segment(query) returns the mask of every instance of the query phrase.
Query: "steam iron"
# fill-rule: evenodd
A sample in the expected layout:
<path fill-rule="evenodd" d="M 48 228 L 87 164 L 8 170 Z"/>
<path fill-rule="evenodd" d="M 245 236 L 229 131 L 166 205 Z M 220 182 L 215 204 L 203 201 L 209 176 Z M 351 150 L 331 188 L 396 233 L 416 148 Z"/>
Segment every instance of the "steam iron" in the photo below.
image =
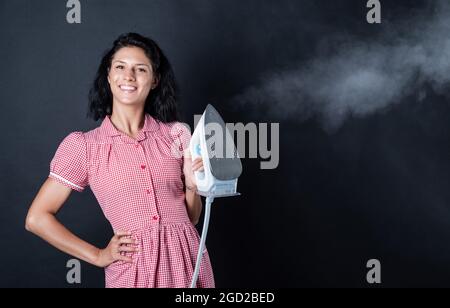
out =
<path fill-rule="evenodd" d="M 232 137 L 225 124 L 222 118 L 217 111 L 212 105 L 208 104 L 193 133 L 190 142 L 189 147 L 192 160 L 201 157 L 203 161 L 203 171 L 195 171 L 194 174 L 197 185 L 197 194 L 206 197 L 205 213 L 202 234 L 194 273 L 191 284 L 191 288 L 195 287 L 197 281 L 208 229 L 211 205 L 215 198 L 241 195 L 237 191 L 237 181 L 242 172 L 242 165 Z"/>

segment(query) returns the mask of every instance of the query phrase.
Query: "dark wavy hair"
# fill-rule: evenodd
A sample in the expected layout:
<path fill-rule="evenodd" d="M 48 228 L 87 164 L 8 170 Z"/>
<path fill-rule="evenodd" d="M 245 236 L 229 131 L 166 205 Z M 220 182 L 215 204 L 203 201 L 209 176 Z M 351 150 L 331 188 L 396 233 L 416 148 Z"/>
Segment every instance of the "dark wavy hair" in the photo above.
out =
<path fill-rule="evenodd" d="M 124 47 L 137 47 L 142 48 L 149 59 L 155 74 L 159 81 L 157 86 L 150 92 L 146 99 L 144 111 L 160 121 L 165 123 L 179 120 L 179 112 L 177 108 L 178 94 L 178 89 L 172 68 L 168 60 L 156 42 L 151 39 L 136 33 L 126 33 L 121 35 L 114 41 L 111 49 L 105 52 L 97 71 L 95 79 L 89 93 L 89 106 L 87 116 L 95 120 L 104 119 L 106 115 L 112 115 L 112 109 L 113 97 L 107 77 L 113 57 L 118 50 Z"/>

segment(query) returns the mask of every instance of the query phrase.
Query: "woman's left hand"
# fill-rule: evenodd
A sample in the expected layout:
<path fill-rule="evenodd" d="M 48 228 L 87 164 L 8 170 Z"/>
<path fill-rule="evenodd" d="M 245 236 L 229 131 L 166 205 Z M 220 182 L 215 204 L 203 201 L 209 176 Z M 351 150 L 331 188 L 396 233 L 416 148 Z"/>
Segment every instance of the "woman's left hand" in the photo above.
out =
<path fill-rule="evenodd" d="M 185 159 L 184 172 L 185 177 L 186 185 L 192 186 L 192 185 L 196 186 L 196 183 L 194 173 L 196 171 L 204 171 L 203 161 L 201 157 L 199 157 L 192 161 L 190 157 Z"/>
<path fill-rule="evenodd" d="M 193 173 L 195 171 L 204 171 L 203 162 L 202 158 L 200 157 L 196 158 L 193 162 L 192 160 L 192 169 Z"/>

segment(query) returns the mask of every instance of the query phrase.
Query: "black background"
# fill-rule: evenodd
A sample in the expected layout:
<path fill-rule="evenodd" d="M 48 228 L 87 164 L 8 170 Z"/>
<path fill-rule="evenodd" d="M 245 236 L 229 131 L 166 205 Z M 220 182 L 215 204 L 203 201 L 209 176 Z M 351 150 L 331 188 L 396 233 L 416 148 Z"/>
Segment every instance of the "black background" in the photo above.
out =
<path fill-rule="evenodd" d="M 1 0 L 0 5 L 1 70 L 0 77 L 0 126 L 2 149 L 0 153 L 0 230 L 1 236 L 0 287 L 75 287 L 66 283 L 66 263 L 70 258 L 24 230 L 24 219 L 29 206 L 48 174 L 50 161 L 59 143 L 71 131 L 92 129 L 100 124 L 86 118 L 88 91 L 102 54 L 120 33 L 133 31 L 155 38 L 173 65 L 182 93 L 180 104 L 186 122 L 193 126 L 193 115 L 201 113 L 207 103 L 213 103 L 227 122 L 260 123 L 280 122 L 280 164 L 275 170 L 260 170 L 260 159 L 243 159 L 244 172 L 239 180 L 240 197 L 219 199 L 214 201 L 207 243 L 218 287 L 372 287 L 366 281 L 366 262 L 373 258 L 380 259 L 382 267 L 382 287 L 450 286 L 450 211 L 449 106 L 447 97 L 431 91 L 423 101 L 406 96 L 389 108 L 364 116 L 348 118 L 337 130 L 329 132 L 313 117 L 305 121 L 289 115 L 280 119 L 252 106 L 234 106 L 233 98 L 257 83 L 264 74 L 298 66 L 314 57 L 320 43 L 329 36 L 340 34 L 368 40 L 382 32 L 392 32 L 396 21 L 406 17 L 413 11 L 426 10 L 432 1 L 382 1 L 383 22 L 380 26 L 366 23 L 366 1 L 261 0 L 229 1 L 186 0 L 168 1 L 81 1 L 82 24 L 67 24 L 65 1 L 48 1 Z M 73 232 L 97 246 L 106 246 L 112 232 L 89 188 L 83 194 L 73 193 L 57 217 Z M 76 287 L 104 287 L 103 270 L 82 262 L 82 283 Z"/>

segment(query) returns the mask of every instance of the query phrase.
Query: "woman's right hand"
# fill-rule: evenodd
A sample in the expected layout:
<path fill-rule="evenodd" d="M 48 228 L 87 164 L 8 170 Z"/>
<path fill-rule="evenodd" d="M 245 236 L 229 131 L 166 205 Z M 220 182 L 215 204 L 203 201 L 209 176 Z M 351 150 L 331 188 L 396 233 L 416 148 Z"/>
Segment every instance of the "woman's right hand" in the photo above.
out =
<path fill-rule="evenodd" d="M 122 255 L 122 252 L 137 252 L 138 248 L 133 246 L 139 244 L 130 237 L 132 232 L 119 231 L 115 233 L 108 245 L 105 249 L 100 249 L 98 253 L 96 265 L 100 267 L 106 267 L 116 261 L 122 261 L 126 262 L 131 263 L 133 262 L 132 258 Z"/>

